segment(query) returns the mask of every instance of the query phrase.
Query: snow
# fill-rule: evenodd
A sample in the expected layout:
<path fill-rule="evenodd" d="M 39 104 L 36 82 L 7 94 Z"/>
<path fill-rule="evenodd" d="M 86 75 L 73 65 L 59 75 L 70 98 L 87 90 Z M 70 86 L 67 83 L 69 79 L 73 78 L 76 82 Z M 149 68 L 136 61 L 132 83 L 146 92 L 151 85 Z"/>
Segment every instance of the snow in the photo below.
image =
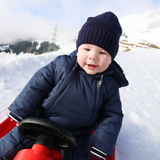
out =
<path fill-rule="evenodd" d="M 129 38 L 133 37 L 137 39 L 144 39 L 151 42 L 160 47 L 160 43 L 159 39 L 160 35 L 160 7 L 155 10 L 151 11 L 150 11 L 143 13 L 135 15 L 129 15 L 124 17 L 120 19 L 120 24 L 121 24 L 123 29 L 123 33 L 125 33 Z"/>
<path fill-rule="evenodd" d="M 136 49 L 130 52 L 124 53 L 122 52 L 117 56 L 116 61 L 121 65 L 125 72 L 126 76 L 129 81 L 129 86 L 125 88 L 120 89 L 121 97 L 123 108 L 124 116 L 123 125 L 117 141 L 116 160 L 148 160 L 146 159 L 156 160 L 160 159 L 160 133 L 159 135 L 160 127 L 159 123 L 160 119 L 159 113 L 160 109 L 160 65 L 159 61 L 160 57 L 160 51 L 155 49 L 154 50 L 140 49 Z"/>
<path fill-rule="evenodd" d="M 7 108 L 12 102 L 20 92 L 28 81 L 33 75 L 36 71 L 50 62 L 57 56 L 61 54 L 66 54 L 70 51 L 76 49 L 75 48 L 75 44 L 65 45 L 63 45 L 59 51 L 55 52 L 46 53 L 41 55 L 36 55 L 25 53 L 27 54 L 18 54 L 20 55 L 5 53 L 4 52 L 0 53 L 0 121 L 4 120 L 5 119 L 8 112 Z M 72 49 L 70 48 L 74 48 L 74 49 Z"/>
<path fill-rule="evenodd" d="M 159 117 L 160 109 L 160 62 L 159 64 L 160 56 L 160 49 L 152 49 L 138 48 L 134 47 L 131 51 L 127 52 L 120 50 L 115 60 L 121 65 L 129 82 L 129 86 L 120 89 L 120 92 L 124 116 L 122 128 L 118 137 L 116 147 L 116 160 L 160 160 L 160 123 L 160 115 Z M 31 77 L 37 70 L 52 61 L 57 55 L 64 54 L 68 54 L 75 49 L 75 44 L 60 44 L 61 49 L 56 52 L 50 52 L 45 54 L 39 55 L 27 54 L 21 54 L 17 55 L 13 54 L 0 53 L 0 122 L 4 120 L 8 112 L 7 108 L 13 101 L 20 92 Z M 128 33 L 126 34 L 132 33 L 132 37 L 129 37 L 131 41 L 136 39 L 145 40 L 152 42 L 160 47 L 160 41 L 159 30 L 153 30 L 147 33 L 140 33 L 129 27 L 127 28 L 125 24 L 127 24 L 124 20 L 123 26 Z M 128 18 L 133 21 L 132 17 Z M 127 18 L 128 24 L 130 24 L 130 20 L 129 22 Z M 151 11 L 147 16 L 152 13 Z M 158 11 L 153 13 L 159 13 Z M 142 25 L 142 28 L 146 25 Z M 143 16 L 146 14 L 142 14 Z"/>
<path fill-rule="evenodd" d="M 160 121 L 159 113 L 160 109 L 160 66 L 159 60 L 160 58 L 160 53 L 158 49 L 146 49 L 136 48 L 129 52 L 121 52 L 117 55 L 116 60 L 122 67 L 124 71 L 129 82 L 129 87 L 121 88 L 120 91 L 123 108 L 124 116 L 123 125 L 118 138 L 116 148 L 116 160 L 134 160 L 139 159 L 144 160 L 149 159 L 156 160 L 160 159 L 160 133 L 159 135 L 160 127 L 159 123 Z M 62 49 L 56 52 L 52 52 L 40 55 L 26 54 L 20 54 L 20 55 L 1 53 L 0 56 L 0 105 L 1 103 L 0 112 L 0 121 L 4 120 L 8 112 L 7 108 L 12 102 L 16 97 L 34 73 L 40 68 L 47 64 L 54 59 L 57 55 L 64 54 L 68 54 L 75 49 L 75 45 L 71 44 L 69 45 L 65 44 Z"/>

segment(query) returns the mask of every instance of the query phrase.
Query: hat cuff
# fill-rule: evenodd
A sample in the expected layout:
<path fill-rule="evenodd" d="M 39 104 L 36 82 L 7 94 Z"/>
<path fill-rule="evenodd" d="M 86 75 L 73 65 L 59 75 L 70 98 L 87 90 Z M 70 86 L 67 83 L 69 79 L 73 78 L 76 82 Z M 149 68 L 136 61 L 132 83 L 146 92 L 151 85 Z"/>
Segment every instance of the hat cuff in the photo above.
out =
<path fill-rule="evenodd" d="M 89 27 L 82 29 L 79 33 L 79 35 L 76 43 L 77 49 L 80 45 L 85 44 L 92 44 L 100 47 L 105 50 L 111 55 L 112 59 L 114 59 L 118 51 L 119 45 L 119 44 L 114 36 L 110 34 L 110 33 L 98 28 L 94 28 Z"/>

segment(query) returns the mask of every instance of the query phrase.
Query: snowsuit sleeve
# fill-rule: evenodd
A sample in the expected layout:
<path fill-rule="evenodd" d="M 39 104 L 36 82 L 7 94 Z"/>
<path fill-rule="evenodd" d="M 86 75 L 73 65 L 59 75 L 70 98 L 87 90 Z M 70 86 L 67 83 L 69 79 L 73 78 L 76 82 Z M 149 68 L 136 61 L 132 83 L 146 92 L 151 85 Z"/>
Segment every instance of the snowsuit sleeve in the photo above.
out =
<path fill-rule="evenodd" d="M 44 100 L 48 95 L 51 91 L 52 89 L 55 85 L 55 68 L 54 61 L 37 71 L 29 81 L 21 92 L 14 101 L 9 107 L 9 109 L 11 112 L 10 111 L 9 116 L 12 115 L 12 117 L 11 118 L 15 116 L 21 119 L 32 116 L 34 116 L 37 110 L 42 104 Z"/>
<path fill-rule="evenodd" d="M 113 150 L 121 127 L 123 116 L 122 110 L 121 107 L 121 103 L 119 93 L 119 89 L 118 85 L 114 80 L 114 83 L 111 88 L 110 86 L 109 92 L 106 98 L 100 111 L 99 116 L 97 123 L 97 127 L 93 135 L 92 134 L 91 146 L 92 146 L 111 156 L 113 154 Z"/>

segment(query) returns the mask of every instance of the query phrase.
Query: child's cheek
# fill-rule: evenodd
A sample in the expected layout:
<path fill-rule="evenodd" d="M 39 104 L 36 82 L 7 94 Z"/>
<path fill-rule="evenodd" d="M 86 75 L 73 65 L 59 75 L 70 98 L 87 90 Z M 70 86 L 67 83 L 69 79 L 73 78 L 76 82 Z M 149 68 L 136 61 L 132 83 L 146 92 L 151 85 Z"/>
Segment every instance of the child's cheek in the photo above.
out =
<path fill-rule="evenodd" d="M 108 62 L 103 62 L 102 67 L 104 71 L 108 68 L 109 65 Z"/>

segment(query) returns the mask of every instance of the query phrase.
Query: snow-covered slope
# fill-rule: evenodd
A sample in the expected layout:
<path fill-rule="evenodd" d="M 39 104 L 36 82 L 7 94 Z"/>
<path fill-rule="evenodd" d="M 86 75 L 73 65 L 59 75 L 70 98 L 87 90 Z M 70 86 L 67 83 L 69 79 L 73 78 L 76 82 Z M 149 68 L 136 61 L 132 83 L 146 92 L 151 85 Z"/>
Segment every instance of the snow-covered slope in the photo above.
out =
<path fill-rule="evenodd" d="M 146 41 L 148 43 L 153 44 L 159 47 L 160 47 L 160 6 L 157 10 L 151 11 L 136 15 L 129 15 L 120 19 L 120 23 L 121 23 L 123 30 L 123 36 L 124 34 L 125 35 L 129 38 L 126 38 L 129 43 L 131 43 L 136 41 L 137 43 L 142 41 Z M 122 39 L 124 39 L 124 38 L 122 35 Z M 146 46 L 141 46 L 144 47 Z M 134 44 L 136 43 L 132 43 Z M 136 48 L 136 45 L 135 46 Z"/>
<path fill-rule="evenodd" d="M 160 159 L 160 133 L 159 135 L 160 128 L 160 124 L 159 126 L 160 119 L 159 115 L 160 111 L 160 69 L 160 65 L 159 61 L 160 57 L 159 51 L 156 49 L 149 50 L 149 49 L 136 48 L 129 52 L 119 52 L 118 56 L 116 57 L 116 61 L 121 65 L 124 71 L 129 82 L 129 87 L 121 88 L 120 91 L 123 107 L 124 116 L 123 125 L 117 141 L 116 150 L 116 160 L 156 160 Z M 52 52 L 40 55 L 24 54 L 18 55 L 1 53 L 0 56 L 0 121 L 7 117 L 6 116 L 8 112 L 7 108 L 9 106 L 19 93 L 31 77 L 37 70 L 51 61 L 59 54 L 67 54 L 71 52 L 75 49 L 75 44 L 73 44 L 62 46 L 61 50 L 57 52 Z"/>
<path fill-rule="evenodd" d="M 116 59 L 117 62 L 122 66 L 129 81 L 129 86 L 125 88 L 120 89 L 123 107 L 124 115 L 124 119 L 122 129 L 119 136 L 117 143 L 117 151 L 116 160 L 160 160 L 160 133 L 159 135 L 160 127 L 160 115 L 159 117 L 160 109 L 160 62 L 159 64 L 160 56 L 159 51 L 155 49 L 150 50 L 146 49 L 137 48 L 132 51 L 128 52 L 120 52 Z"/>
<path fill-rule="evenodd" d="M 123 30 L 126 34 L 134 36 L 140 34 L 154 32 L 160 31 L 160 6 L 157 10 L 151 11 L 136 15 L 129 15 L 120 19 L 120 22 L 123 28 Z"/>
<path fill-rule="evenodd" d="M 150 44 L 154 44 L 160 47 L 160 39 L 159 20 L 160 8 L 156 10 L 139 15 L 129 16 L 121 19 L 122 27 L 128 37 L 129 38 L 121 37 L 120 50 L 115 60 L 122 66 L 130 85 L 120 89 L 121 98 L 123 107 L 124 116 L 123 125 L 117 141 L 116 150 L 116 160 L 160 160 L 160 133 L 159 135 L 160 127 L 160 116 L 159 118 L 160 109 L 160 50 L 147 46 Z M 4 120 L 8 112 L 7 108 L 20 92 L 31 77 L 37 70 L 51 61 L 59 54 L 68 54 L 75 49 L 75 44 L 68 44 L 64 45 L 61 45 L 61 50 L 40 55 L 26 54 L 20 54 L 20 55 L 0 53 L 0 121 Z M 129 49 L 128 52 L 124 52 L 126 45 Z"/>

